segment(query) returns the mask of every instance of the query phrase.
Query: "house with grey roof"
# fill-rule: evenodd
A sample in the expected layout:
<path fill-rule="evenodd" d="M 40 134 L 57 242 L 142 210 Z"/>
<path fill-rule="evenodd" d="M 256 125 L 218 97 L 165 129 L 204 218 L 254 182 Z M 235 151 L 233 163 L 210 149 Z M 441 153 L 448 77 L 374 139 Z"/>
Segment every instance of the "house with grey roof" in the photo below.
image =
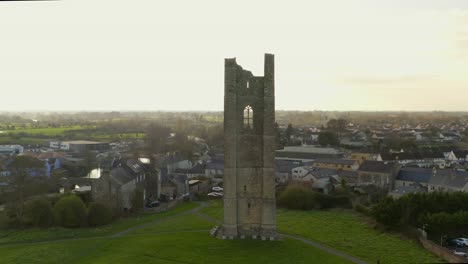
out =
<path fill-rule="evenodd" d="M 446 191 L 450 192 L 459 191 L 468 192 L 468 172 L 459 170 L 449 169 L 444 169 L 440 170 L 436 170 L 433 174 L 429 181 L 428 186 L 428 192 L 439 191 Z"/>
<path fill-rule="evenodd" d="M 162 169 L 160 175 L 160 180 L 158 184 L 158 188 L 159 198 L 166 201 L 171 200 L 177 197 L 179 197 L 189 192 L 189 181 L 187 175 L 183 174 L 176 174 L 168 173 L 168 169 Z"/>
<path fill-rule="evenodd" d="M 129 159 L 125 160 L 120 160 L 114 163 L 110 171 L 101 173 L 99 178 L 91 181 L 91 190 L 94 200 L 108 201 L 116 207 L 123 209 L 130 209 L 132 206 L 132 199 L 137 189 L 141 189 L 143 192 L 143 198 L 144 202 L 150 198 L 156 199 L 158 194 L 157 185 L 159 176 L 159 172 L 153 168 L 150 164 L 147 164 L 137 159 Z"/>
<path fill-rule="evenodd" d="M 296 160 L 288 160 L 278 159 L 274 161 L 276 166 L 275 174 L 276 182 L 279 183 L 285 183 L 289 182 L 292 178 L 292 173 L 293 169 L 297 168 L 304 165 L 303 162 Z"/>
<path fill-rule="evenodd" d="M 352 171 L 338 170 L 337 173 L 341 184 L 341 180 L 342 182 L 343 180 L 346 185 L 346 186 L 353 187 L 357 186 L 358 178 L 358 172 L 356 171 Z"/>
<path fill-rule="evenodd" d="M 342 151 L 332 148 L 326 148 L 311 146 L 288 146 L 281 150 L 276 150 L 275 159 L 295 159 L 303 161 L 303 162 L 312 161 L 316 159 L 321 158 L 337 159 L 341 158 L 345 155 Z"/>
<path fill-rule="evenodd" d="M 218 175 L 224 175 L 224 160 L 212 160 L 212 161 L 206 164 L 205 171 L 205 176 L 210 177 L 210 178 L 215 176 Z"/>
<path fill-rule="evenodd" d="M 205 176 L 205 172 L 206 164 L 202 163 L 196 163 L 192 168 L 188 169 L 183 169 L 181 168 L 175 169 L 173 174 L 182 175 L 186 175 L 188 179 L 192 179 L 196 177 L 203 176 Z"/>
<path fill-rule="evenodd" d="M 398 163 L 394 162 L 374 161 L 368 160 L 364 161 L 357 171 L 358 175 L 357 186 L 366 185 L 373 185 L 381 188 L 390 190 L 393 186 L 399 167 Z"/>
<path fill-rule="evenodd" d="M 427 188 L 429 181 L 433 174 L 433 169 L 424 168 L 420 168 L 404 167 L 406 168 L 401 168 L 398 173 L 395 180 L 395 188 L 397 188 L 407 186 L 421 186 L 427 189 Z"/>
<path fill-rule="evenodd" d="M 306 166 L 302 167 L 294 168 L 293 170 L 306 172 L 304 173 L 297 173 L 292 177 L 292 182 L 299 183 L 304 185 L 309 186 L 313 189 L 320 192 L 326 193 L 326 194 L 333 190 L 335 185 L 339 184 L 338 170 L 330 169 L 323 169 L 315 167 Z"/>

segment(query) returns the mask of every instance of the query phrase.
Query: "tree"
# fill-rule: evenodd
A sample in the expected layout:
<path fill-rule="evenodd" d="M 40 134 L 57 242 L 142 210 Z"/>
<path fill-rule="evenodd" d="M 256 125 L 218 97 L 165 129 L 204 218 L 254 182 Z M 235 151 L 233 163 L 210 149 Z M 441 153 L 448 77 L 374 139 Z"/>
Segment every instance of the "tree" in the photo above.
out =
<path fill-rule="evenodd" d="M 438 127 L 431 125 L 428 130 L 429 130 L 429 134 L 431 138 L 437 138 L 439 136 L 440 130 Z"/>
<path fill-rule="evenodd" d="M 339 133 L 341 133 L 345 131 L 346 130 L 347 120 L 343 119 L 339 118 L 341 119 L 330 119 L 327 123 L 327 129 L 334 132 Z"/>
<path fill-rule="evenodd" d="M 23 215 L 25 198 L 28 194 L 27 189 L 31 187 L 32 183 L 32 179 L 31 175 L 40 176 L 44 174 L 44 166 L 43 162 L 35 158 L 27 156 L 17 156 L 10 165 L 9 168 L 11 173 L 8 177 L 8 182 L 11 187 L 13 191 L 13 199 L 12 201 L 14 209 L 14 218 L 21 219 Z"/>
<path fill-rule="evenodd" d="M 224 128 L 222 124 L 217 125 L 211 126 L 206 129 L 206 139 L 205 137 L 206 143 L 210 146 L 224 145 Z"/>
<path fill-rule="evenodd" d="M 291 123 L 289 123 L 285 131 L 285 136 L 286 136 L 288 143 L 290 140 L 292 135 L 294 135 L 294 129 Z"/>
<path fill-rule="evenodd" d="M 25 222 L 35 227 L 49 227 L 53 222 L 53 213 L 52 206 L 49 200 L 43 197 L 33 199 L 25 204 L 24 219 Z"/>
<path fill-rule="evenodd" d="M 312 190 L 303 186 L 299 185 L 290 185 L 281 193 L 278 200 L 278 204 L 283 207 L 291 209 L 308 210 L 313 209 L 316 205 L 314 199 L 314 194 Z"/>
<path fill-rule="evenodd" d="M 82 200 L 78 197 L 74 195 L 66 195 L 57 202 L 54 207 L 54 218 L 56 223 L 64 227 L 78 227 L 83 226 L 86 222 L 86 218 L 87 214 L 86 211 L 86 207 Z"/>
<path fill-rule="evenodd" d="M 274 126 L 276 133 L 276 149 L 283 149 L 284 147 L 283 143 L 282 145 L 281 134 L 279 129 L 279 125 L 276 121 Z"/>
<path fill-rule="evenodd" d="M 339 140 L 337 134 L 333 132 L 329 131 L 324 131 L 326 132 L 320 132 L 318 136 L 318 141 L 321 146 L 338 146 L 339 144 Z"/>
<path fill-rule="evenodd" d="M 170 131 L 168 127 L 163 126 L 158 123 L 152 123 L 148 128 L 146 132 L 146 144 L 148 148 L 148 150 L 152 153 L 159 153 L 164 151 L 165 149 L 165 143 Z"/>
<path fill-rule="evenodd" d="M 380 202 L 378 206 L 374 207 L 372 212 L 377 221 L 389 227 L 395 227 L 401 224 L 401 219 L 403 215 L 401 206 L 399 202 L 394 200 L 391 196 L 385 198 Z"/>
<path fill-rule="evenodd" d="M 185 133 L 181 132 L 178 132 L 174 137 L 172 148 L 173 151 L 177 151 L 185 158 L 189 160 L 193 161 L 194 157 L 193 158 L 194 150 L 194 142 L 188 139 L 188 137 Z"/>

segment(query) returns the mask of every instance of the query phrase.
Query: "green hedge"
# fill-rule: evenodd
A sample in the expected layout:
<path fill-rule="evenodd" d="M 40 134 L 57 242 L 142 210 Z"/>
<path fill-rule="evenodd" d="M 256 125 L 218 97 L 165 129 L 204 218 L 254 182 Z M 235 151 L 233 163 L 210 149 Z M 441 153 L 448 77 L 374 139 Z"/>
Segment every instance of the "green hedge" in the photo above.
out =
<path fill-rule="evenodd" d="M 445 215 L 449 215 L 464 211 L 468 211 L 468 193 L 458 192 L 433 192 L 429 193 L 424 193 L 408 194 L 396 199 L 388 196 L 373 207 L 372 214 L 376 219 L 378 221 L 390 227 L 405 226 L 410 226 L 419 228 L 426 224 L 431 215 L 436 215 L 433 217 L 441 217 L 445 219 Z M 464 224 L 459 226 L 459 228 L 468 228 L 468 221 Z M 445 212 L 444 216 L 437 214 Z"/>
<path fill-rule="evenodd" d="M 86 223 L 87 214 L 86 207 L 83 201 L 78 197 L 74 195 L 68 195 L 63 197 L 55 204 L 54 209 L 54 219 L 56 224 L 65 227 L 77 227 L 84 226 Z"/>
<path fill-rule="evenodd" d="M 452 214 L 443 212 L 431 214 L 427 214 L 419 219 L 424 223 L 426 231 L 430 233 L 433 237 L 440 237 L 441 235 L 454 236 L 464 236 L 468 231 L 468 211 L 459 211 Z"/>
<path fill-rule="evenodd" d="M 311 189 L 304 186 L 298 185 L 291 185 L 286 188 L 280 195 L 278 201 L 279 206 L 291 209 L 304 210 L 318 209 L 341 208 L 353 208 L 350 200 L 347 196 L 343 195 L 332 196 L 312 191 Z"/>
<path fill-rule="evenodd" d="M 30 201 L 25 204 L 24 213 L 24 223 L 27 225 L 31 225 L 37 227 L 50 227 L 53 223 L 53 211 L 52 206 L 49 200 L 43 197 L 39 197 L 41 198 L 36 198 Z"/>

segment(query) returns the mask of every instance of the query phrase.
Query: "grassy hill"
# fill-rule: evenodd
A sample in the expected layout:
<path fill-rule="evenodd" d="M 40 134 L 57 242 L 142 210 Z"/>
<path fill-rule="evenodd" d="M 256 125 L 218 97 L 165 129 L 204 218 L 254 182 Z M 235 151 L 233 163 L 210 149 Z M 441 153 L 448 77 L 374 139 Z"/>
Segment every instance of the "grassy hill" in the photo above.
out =
<path fill-rule="evenodd" d="M 222 215 L 221 202 L 210 202 L 208 206 L 198 211 L 200 205 L 196 203 L 184 203 L 165 213 L 147 214 L 118 221 L 104 227 L 75 229 L 60 228 L 5 231 L 0 231 L 0 263 L 159 263 L 352 263 L 347 260 L 296 240 L 285 238 L 279 241 L 239 240 L 221 240 L 210 237 L 207 231 L 215 225 L 206 215 L 219 219 Z M 357 215 L 349 211 L 331 211 L 327 212 L 317 211 L 306 212 L 285 210 L 278 210 L 278 228 L 281 233 L 295 234 L 337 249 L 373 264 L 378 259 L 383 263 L 402 263 L 441 262 L 414 243 L 388 234 L 378 232 L 364 225 Z"/>
<path fill-rule="evenodd" d="M 197 204 L 187 203 L 165 213 L 148 215 L 142 217 L 123 220 L 103 228 L 73 229 L 57 229 L 29 231 L 18 231 L 7 233 L 0 233 L 0 263 L 146 263 L 296 263 L 351 263 L 346 260 L 315 248 L 296 240 L 286 239 L 281 241 L 237 240 L 220 240 L 209 236 L 208 231 L 215 224 L 205 218 L 190 212 Z M 68 239 L 64 240 L 48 241 L 54 239 Z M 39 241 L 46 238 L 44 242 Z"/>
<path fill-rule="evenodd" d="M 382 263 L 440 263 L 445 261 L 439 259 L 413 241 L 403 239 L 396 235 L 380 232 L 369 227 L 364 221 L 362 216 L 350 210 L 312 211 L 297 211 L 291 210 L 277 209 L 277 230 L 282 233 L 298 235 L 305 238 L 318 242 L 369 262 L 370 263 L 376 263 L 378 259 Z M 212 201 L 209 207 L 203 208 L 202 212 L 215 218 L 222 219 L 222 206 L 220 201 Z"/>

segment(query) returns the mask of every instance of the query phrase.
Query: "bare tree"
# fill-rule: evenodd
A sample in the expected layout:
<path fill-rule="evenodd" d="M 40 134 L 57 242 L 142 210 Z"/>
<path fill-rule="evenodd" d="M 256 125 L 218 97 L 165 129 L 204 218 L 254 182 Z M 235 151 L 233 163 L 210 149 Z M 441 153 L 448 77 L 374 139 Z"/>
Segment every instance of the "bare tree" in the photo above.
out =
<path fill-rule="evenodd" d="M 32 187 L 32 176 L 44 176 L 44 166 L 43 162 L 35 158 L 27 156 L 17 156 L 14 160 L 9 167 L 11 173 L 8 177 L 8 182 L 12 189 L 13 193 L 13 198 L 14 212 L 17 218 L 21 218 L 23 215 L 25 198 L 29 195 L 28 190 Z"/>

